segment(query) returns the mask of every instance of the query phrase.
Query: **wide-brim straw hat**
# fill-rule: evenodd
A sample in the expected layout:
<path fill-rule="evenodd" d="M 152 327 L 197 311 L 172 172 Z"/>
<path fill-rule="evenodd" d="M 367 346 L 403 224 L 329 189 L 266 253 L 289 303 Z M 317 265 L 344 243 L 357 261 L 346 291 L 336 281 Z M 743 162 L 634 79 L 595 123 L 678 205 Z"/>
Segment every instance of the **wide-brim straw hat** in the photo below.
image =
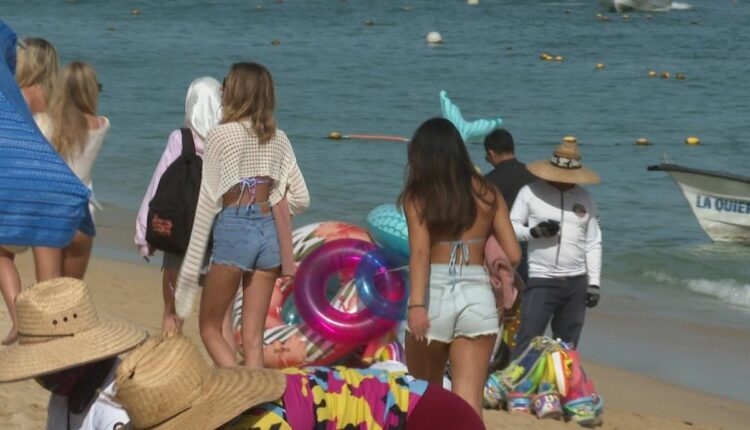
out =
<path fill-rule="evenodd" d="M 562 143 L 555 150 L 551 159 L 545 160 L 539 160 L 528 164 L 527 169 L 534 175 L 545 180 L 562 183 L 579 184 L 597 184 L 602 181 L 596 172 L 582 165 L 580 151 L 575 137 L 565 137 Z"/>
<path fill-rule="evenodd" d="M 18 343 L 0 351 L 0 382 L 7 382 L 37 377 L 115 356 L 133 348 L 145 340 L 148 335 L 146 331 L 128 323 L 100 319 L 95 309 L 88 289 L 82 280 L 70 278 L 57 278 L 34 285 L 22 291 L 16 298 Z"/>
<path fill-rule="evenodd" d="M 165 337 L 152 338 L 127 356 L 117 369 L 114 400 L 126 410 L 131 420 L 128 429 L 214 429 L 230 421 L 247 410 L 260 404 L 280 399 L 286 388 L 286 377 L 281 371 L 270 369 L 252 369 L 241 367 L 211 369 L 203 358 L 197 348 L 181 335 L 170 334 Z"/>

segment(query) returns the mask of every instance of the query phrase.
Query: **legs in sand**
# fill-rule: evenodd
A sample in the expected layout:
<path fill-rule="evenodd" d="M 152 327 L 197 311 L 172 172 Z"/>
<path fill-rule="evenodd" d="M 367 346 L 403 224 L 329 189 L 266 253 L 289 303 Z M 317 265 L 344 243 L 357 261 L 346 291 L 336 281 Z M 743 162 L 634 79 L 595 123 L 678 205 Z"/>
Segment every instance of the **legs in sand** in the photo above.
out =
<path fill-rule="evenodd" d="M 35 273 L 37 282 L 40 282 L 56 278 L 62 276 L 62 249 L 58 248 L 42 247 L 34 247 L 32 248 L 35 264 Z"/>
<path fill-rule="evenodd" d="M 62 250 L 62 276 L 83 279 L 86 271 L 93 247 L 93 237 L 84 234 L 79 231 L 76 233 L 72 242 Z"/>
<path fill-rule="evenodd" d="M 2 345 L 8 345 L 14 343 L 17 339 L 17 334 L 15 304 L 15 299 L 21 290 L 21 281 L 17 270 L 14 263 L 15 255 L 7 250 L 0 248 L 0 289 L 8 309 L 9 315 L 12 322 L 11 328 L 6 336 L 2 341 Z"/>
<path fill-rule="evenodd" d="M 411 334 L 406 332 L 406 357 L 408 370 L 414 377 L 426 380 L 431 383 L 441 385 L 447 361 L 450 360 L 452 376 L 452 392 L 465 400 L 481 418 L 482 412 L 482 407 L 481 403 L 484 385 L 486 380 L 489 362 L 495 342 L 496 335 L 479 336 L 474 338 L 458 337 L 448 344 L 436 341 L 426 342 L 417 342 Z"/>
<path fill-rule="evenodd" d="M 275 282 L 280 273 L 280 267 L 267 270 L 257 270 L 251 273 L 246 273 L 243 279 L 242 330 L 243 349 L 245 360 L 245 366 L 253 368 L 260 368 L 264 367 L 263 354 L 263 335 L 265 322 Z"/>
<path fill-rule="evenodd" d="M 201 337 L 206 348 L 217 366 L 224 367 L 237 365 L 233 342 L 229 342 L 225 336 L 231 335 L 225 327 L 240 280 L 244 289 L 242 313 L 243 317 L 242 336 L 246 367 L 263 367 L 263 335 L 264 325 L 275 281 L 279 273 L 279 268 L 246 272 L 236 267 L 220 264 L 213 264 L 206 278 L 201 300 L 199 322 Z"/>

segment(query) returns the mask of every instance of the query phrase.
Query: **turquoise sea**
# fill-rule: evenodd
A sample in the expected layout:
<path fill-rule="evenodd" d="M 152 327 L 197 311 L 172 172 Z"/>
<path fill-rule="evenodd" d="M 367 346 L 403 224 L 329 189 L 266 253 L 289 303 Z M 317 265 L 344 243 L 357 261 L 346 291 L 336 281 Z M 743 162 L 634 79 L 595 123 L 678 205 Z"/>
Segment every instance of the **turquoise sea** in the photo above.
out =
<path fill-rule="evenodd" d="M 22 36 L 42 36 L 55 44 L 65 62 L 76 59 L 94 64 L 104 88 L 99 111 L 111 119 L 112 129 L 93 174 L 97 197 L 106 205 L 100 221 L 110 220 L 121 232 L 115 239 L 100 236 L 97 253 L 135 260 L 137 256 L 129 241 L 135 211 L 170 132 L 181 125 L 185 92 L 191 80 L 206 74 L 221 80 L 232 61 L 255 60 L 266 64 L 274 74 L 278 98 L 277 121 L 290 137 L 312 194 L 312 209 L 294 221 L 296 225 L 325 220 L 344 220 L 363 225 L 371 208 L 395 200 L 403 180 L 406 148 L 402 143 L 325 139 L 328 132 L 410 135 L 423 120 L 440 114 L 438 91 L 445 89 L 468 119 L 501 116 L 517 141 L 517 154 L 523 162 L 547 157 L 564 135 L 575 134 L 581 144 L 585 163 L 602 174 L 603 184 L 590 188 L 598 203 L 604 235 L 604 297 L 601 306 L 592 312 L 581 345 L 585 357 L 657 376 L 682 384 L 740 399 L 749 398 L 747 361 L 750 333 L 750 247 L 711 243 L 701 230 L 675 184 L 663 173 L 646 171 L 646 166 L 660 162 L 664 155 L 683 165 L 749 175 L 750 63 L 750 3 L 745 0 L 689 0 L 664 13 L 631 13 L 628 20 L 611 13 L 609 22 L 597 21 L 598 1 L 482 0 L 474 7 L 461 0 L 359 1 L 352 0 L 134 1 L 112 0 L 1 0 L 0 16 Z M 475 163 L 488 172 L 481 145 L 468 144 Z M 429 31 L 440 31 L 446 43 L 429 47 L 424 38 Z M 648 70 L 671 72 L 671 80 L 647 77 Z M 690 147 L 682 143 L 691 134 L 700 137 L 702 145 Z M 563 56 L 562 62 L 540 60 L 541 52 Z M 647 137 L 653 144 L 645 148 L 633 144 L 638 137 Z M 686 80 L 674 80 L 676 73 L 685 73 Z"/>

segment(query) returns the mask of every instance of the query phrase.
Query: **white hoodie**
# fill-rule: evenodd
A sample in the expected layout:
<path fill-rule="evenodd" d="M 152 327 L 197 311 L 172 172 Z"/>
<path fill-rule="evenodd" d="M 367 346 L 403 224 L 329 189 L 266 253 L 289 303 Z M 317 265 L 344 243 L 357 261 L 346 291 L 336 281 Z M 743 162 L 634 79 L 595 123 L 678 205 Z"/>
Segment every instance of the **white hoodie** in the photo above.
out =
<path fill-rule="evenodd" d="M 601 232 L 598 221 L 596 205 L 588 192 L 579 186 L 563 192 L 544 181 L 537 181 L 523 187 L 519 192 L 510 213 L 511 221 L 518 240 L 528 242 L 529 278 L 553 278 L 568 277 L 588 274 L 590 285 L 600 285 L 602 252 L 601 241 Z M 548 220 L 560 221 L 560 234 L 549 238 L 532 238 L 530 230 L 539 223 Z"/>

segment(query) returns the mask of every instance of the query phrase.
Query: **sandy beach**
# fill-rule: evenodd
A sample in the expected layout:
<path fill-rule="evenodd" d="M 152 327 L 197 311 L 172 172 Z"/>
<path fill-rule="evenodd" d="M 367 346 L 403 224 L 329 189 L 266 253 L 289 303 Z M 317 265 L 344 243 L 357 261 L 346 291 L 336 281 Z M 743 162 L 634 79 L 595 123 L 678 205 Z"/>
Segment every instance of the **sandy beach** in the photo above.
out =
<path fill-rule="evenodd" d="M 585 368 L 593 378 L 606 403 L 603 429 L 623 430 L 636 429 L 746 429 L 750 419 L 750 404 L 735 401 L 683 388 L 655 379 L 630 372 L 587 362 Z M 144 327 L 154 334 L 158 333 L 161 322 L 160 272 L 157 264 L 141 264 L 93 258 L 90 265 L 86 281 L 90 287 L 101 317 L 126 319 Z M 0 429 L 32 429 L 43 428 L 46 421 L 46 407 L 48 393 L 32 381 L 0 385 Z M 488 429 L 554 429 L 577 428 L 574 424 L 551 421 L 541 421 L 531 417 L 510 415 L 501 411 L 485 411 L 485 420 Z M 25 287 L 33 282 L 33 265 L 30 253 L 25 253 L 16 258 Z M 197 319 L 195 315 L 186 322 L 185 332 L 195 343 L 200 344 L 197 328 Z M 10 327 L 6 311 L 0 312 L 0 331 L 5 332 Z"/>

